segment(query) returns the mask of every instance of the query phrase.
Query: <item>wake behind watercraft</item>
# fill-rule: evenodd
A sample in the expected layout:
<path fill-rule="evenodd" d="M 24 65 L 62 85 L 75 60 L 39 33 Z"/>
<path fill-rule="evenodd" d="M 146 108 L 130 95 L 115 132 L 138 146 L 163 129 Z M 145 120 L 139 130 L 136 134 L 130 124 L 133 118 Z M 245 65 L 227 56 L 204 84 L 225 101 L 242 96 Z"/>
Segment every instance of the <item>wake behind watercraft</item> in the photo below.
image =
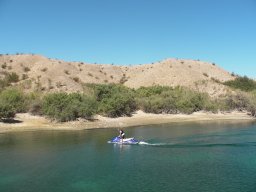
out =
<path fill-rule="evenodd" d="M 129 138 L 121 139 L 121 137 L 117 136 L 116 138 L 115 136 L 112 140 L 108 141 L 108 143 L 123 144 L 138 144 L 142 141 L 137 140 L 133 138 Z"/>

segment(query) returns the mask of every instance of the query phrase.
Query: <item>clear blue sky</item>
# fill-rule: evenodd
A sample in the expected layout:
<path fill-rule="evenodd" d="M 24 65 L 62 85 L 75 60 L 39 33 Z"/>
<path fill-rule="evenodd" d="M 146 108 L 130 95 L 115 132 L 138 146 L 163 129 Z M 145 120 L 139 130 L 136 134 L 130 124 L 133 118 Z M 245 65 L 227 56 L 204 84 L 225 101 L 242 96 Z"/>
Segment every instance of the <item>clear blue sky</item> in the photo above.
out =
<path fill-rule="evenodd" d="M 135 64 L 149 63 L 171 57 L 178 58 L 198 59 L 206 61 L 214 62 L 226 70 L 255 78 L 256 74 L 256 0 L 0 0 L 0 53 L 16 53 L 16 52 L 41 54 L 53 58 L 57 58 L 70 61 L 83 61 L 93 63 Z"/>

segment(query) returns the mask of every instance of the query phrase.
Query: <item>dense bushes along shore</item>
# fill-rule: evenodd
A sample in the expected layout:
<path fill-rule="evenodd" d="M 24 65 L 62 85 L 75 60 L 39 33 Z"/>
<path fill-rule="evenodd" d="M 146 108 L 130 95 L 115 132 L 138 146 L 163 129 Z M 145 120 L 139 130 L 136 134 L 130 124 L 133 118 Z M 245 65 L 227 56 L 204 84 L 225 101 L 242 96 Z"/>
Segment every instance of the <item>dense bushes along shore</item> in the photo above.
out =
<path fill-rule="evenodd" d="M 128 88 L 122 85 L 112 84 L 91 84 L 86 86 L 90 89 L 90 94 L 74 93 L 54 93 L 44 94 L 28 93 L 26 94 L 17 89 L 11 88 L 4 89 L 0 94 L 0 119 L 6 119 L 13 118 L 16 113 L 25 112 L 30 112 L 31 114 L 42 115 L 61 122 L 74 120 L 78 118 L 84 118 L 89 119 L 95 114 L 99 114 L 110 117 L 129 116 L 135 111 L 140 109 L 146 112 L 155 113 L 164 113 L 175 114 L 180 113 L 189 114 L 201 110 L 214 112 L 221 111 L 227 111 L 236 109 L 241 110 L 249 110 L 253 116 L 256 116 L 256 90 L 249 93 L 241 92 L 237 92 L 237 94 L 229 95 L 222 98 L 214 99 L 210 98 L 207 93 L 201 93 L 182 87 L 176 87 L 174 88 L 163 86 L 142 87 L 136 90 Z"/>
<path fill-rule="evenodd" d="M 255 81 L 251 79 L 246 76 L 242 77 L 238 76 L 236 79 L 224 82 L 224 85 L 226 85 L 235 89 L 240 89 L 240 90 L 248 92 L 256 90 L 256 81 Z"/>

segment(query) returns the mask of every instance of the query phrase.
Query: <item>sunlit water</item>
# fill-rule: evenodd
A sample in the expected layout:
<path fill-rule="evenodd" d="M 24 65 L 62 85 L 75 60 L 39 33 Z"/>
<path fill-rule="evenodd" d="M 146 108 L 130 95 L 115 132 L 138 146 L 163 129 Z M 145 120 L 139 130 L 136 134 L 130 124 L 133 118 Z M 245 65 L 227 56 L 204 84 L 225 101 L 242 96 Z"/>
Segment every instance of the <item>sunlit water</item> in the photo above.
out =
<path fill-rule="evenodd" d="M 255 192 L 256 188 L 256 123 L 231 123 L 225 122 L 207 123 L 179 123 L 163 125 L 145 126 L 125 129 L 127 136 L 132 136 L 145 142 L 140 145 L 119 145 L 106 143 L 119 132 L 115 129 L 106 129 L 75 131 L 43 131 L 11 133 L 0 134 L 0 192 L 42 192 L 79 192 L 86 191 L 90 192 L 119 191 L 126 192 L 137 191 L 144 192 L 148 191 L 163 192 L 173 191 L 182 192 Z"/>

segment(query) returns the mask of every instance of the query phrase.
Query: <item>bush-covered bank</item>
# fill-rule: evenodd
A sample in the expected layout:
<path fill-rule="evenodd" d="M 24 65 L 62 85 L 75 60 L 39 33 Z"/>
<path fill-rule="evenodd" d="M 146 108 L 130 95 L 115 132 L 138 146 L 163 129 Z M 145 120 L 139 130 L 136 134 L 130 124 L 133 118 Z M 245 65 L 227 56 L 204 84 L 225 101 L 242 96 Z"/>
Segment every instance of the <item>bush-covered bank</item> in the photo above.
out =
<path fill-rule="evenodd" d="M 227 110 L 240 110 L 238 111 L 246 110 L 251 113 L 251 115 L 256 117 L 256 112 L 255 114 L 256 108 L 256 96 L 255 92 L 245 93 L 247 92 L 238 92 L 235 94 L 231 94 L 225 97 L 225 105 L 224 109 Z"/>
<path fill-rule="evenodd" d="M 143 87 L 136 90 L 136 96 L 137 104 L 138 108 L 146 112 L 155 113 L 165 113 L 174 114 L 181 113 L 190 114 L 197 111 L 203 110 L 208 111 L 217 112 L 218 107 L 213 100 L 212 101 L 208 95 L 209 94 L 196 92 L 183 87 L 177 87 L 173 88 L 169 87 L 154 86 L 152 87 Z"/>
<path fill-rule="evenodd" d="M 238 76 L 236 79 L 224 82 L 224 85 L 226 85 L 235 89 L 240 89 L 240 90 L 248 92 L 256 90 L 256 81 L 255 81 L 251 79 L 246 76 L 242 77 Z"/>
<path fill-rule="evenodd" d="M 145 112 L 156 113 L 162 113 L 175 114 L 179 113 L 190 114 L 199 110 L 209 111 L 215 113 L 219 111 L 244 110 L 250 111 L 251 115 L 256 116 L 256 91 L 248 92 L 237 92 L 217 99 L 210 98 L 208 94 L 198 92 L 182 87 L 177 87 L 173 88 L 165 86 L 142 87 L 136 90 L 128 88 L 122 85 L 112 84 L 90 84 L 86 86 L 90 89 L 90 94 L 74 93 L 51 93 L 43 95 L 39 93 L 23 93 L 20 89 L 9 88 L 3 89 L 0 93 L 0 118 L 3 119 L 13 118 L 17 112 L 28 112 L 32 114 L 48 116 L 51 119 L 63 122 L 66 121 L 71 121 L 80 118 L 91 119 L 94 114 L 99 114 L 110 117 L 129 116 L 135 111 L 140 109 Z"/>
<path fill-rule="evenodd" d="M 242 76 L 237 76 L 236 79 L 224 82 L 224 85 L 226 85 L 234 89 L 235 89 L 236 91 L 236 94 L 230 95 L 227 96 L 227 105 L 232 109 L 244 109 L 250 112 L 252 116 L 256 117 L 256 81 L 247 77 L 248 76 L 240 77 Z M 238 90 L 240 90 L 241 91 L 237 91 Z"/>

